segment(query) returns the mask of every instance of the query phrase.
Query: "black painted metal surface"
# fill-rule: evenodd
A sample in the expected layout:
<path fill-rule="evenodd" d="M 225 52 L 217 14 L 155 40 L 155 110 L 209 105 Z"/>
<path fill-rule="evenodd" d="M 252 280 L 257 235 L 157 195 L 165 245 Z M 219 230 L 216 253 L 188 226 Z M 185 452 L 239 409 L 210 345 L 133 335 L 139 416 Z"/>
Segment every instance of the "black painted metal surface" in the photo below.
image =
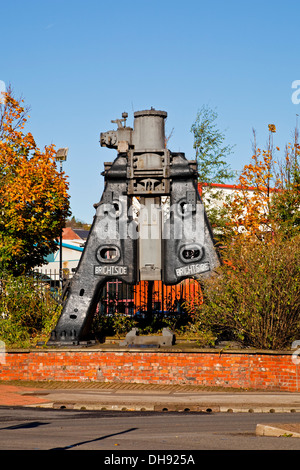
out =
<path fill-rule="evenodd" d="M 134 113 L 134 130 L 126 126 L 127 113 L 123 113 L 122 118 L 114 121 L 119 129 L 100 134 L 100 145 L 118 150 L 118 154 L 113 163 L 105 163 L 105 188 L 99 203 L 95 205 L 96 213 L 78 268 L 70 284 L 61 315 L 48 343 L 50 345 L 75 345 L 89 338 L 90 325 L 104 285 L 109 280 L 115 278 L 132 285 L 141 280 L 161 280 L 168 285 L 175 284 L 186 278 L 210 275 L 219 264 L 219 257 L 214 245 L 213 235 L 197 187 L 197 173 L 195 161 L 187 161 L 183 153 L 173 153 L 165 148 L 165 138 L 164 123 L 167 113 L 151 109 Z"/>

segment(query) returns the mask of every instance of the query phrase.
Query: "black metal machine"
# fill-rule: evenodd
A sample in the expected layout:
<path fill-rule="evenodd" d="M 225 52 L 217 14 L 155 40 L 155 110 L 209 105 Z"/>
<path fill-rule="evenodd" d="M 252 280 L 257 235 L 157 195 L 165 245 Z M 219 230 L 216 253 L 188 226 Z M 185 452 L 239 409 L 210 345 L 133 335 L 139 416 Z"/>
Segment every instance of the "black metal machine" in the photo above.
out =
<path fill-rule="evenodd" d="M 167 284 L 176 284 L 185 278 L 207 276 L 220 264 L 219 257 L 214 244 L 212 232 L 197 187 L 197 170 L 195 161 L 188 161 L 183 153 L 173 153 L 165 147 L 165 126 L 166 112 L 151 109 L 134 113 L 134 129 L 126 125 L 127 113 L 123 113 L 122 118 L 111 122 L 117 123 L 117 129 L 100 134 L 100 145 L 117 150 L 118 154 L 113 162 L 104 164 L 105 187 L 100 202 L 95 205 L 96 213 L 78 268 L 71 281 L 67 297 L 64 302 L 62 313 L 48 343 L 50 345 L 74 345 L 86 340 L 103 286 L 110 278 L 117 278 L 132 285 L 143 280 L 147 281 L 160 280 Z"/>

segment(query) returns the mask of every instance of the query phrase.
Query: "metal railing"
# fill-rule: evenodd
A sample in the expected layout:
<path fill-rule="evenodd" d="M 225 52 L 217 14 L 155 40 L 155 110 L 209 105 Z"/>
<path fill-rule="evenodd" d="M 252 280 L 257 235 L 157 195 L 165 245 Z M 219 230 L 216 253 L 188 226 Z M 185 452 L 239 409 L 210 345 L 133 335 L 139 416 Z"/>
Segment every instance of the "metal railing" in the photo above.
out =
<path fill-rule="evenodd" d="M 33 270 L 30 274 L 34 279 L 34 281 L 39 287 L 43 288 L 48 289 L 50 294 L 53 299 L 60 303 L 62 302 L 64 290 L 66 286 L 69 282 L 72 277 L 72 273 L 68 270 L 63 270 L 63 274 L 61 279 L 59 270 L 51 269 L 37 269 L 39 268 Z"/>
<path fill-rule="evenodd" d="M 150 311 L 154 314 L 181 314 L 184 310 L 183 304 L 187 298 L 198 297 L 200 287 L 198 282 L 188 279 L 174 286 L 167 286 L 161 281 L 153 281 L 152 285 L 147 281 L 141 281 L 137 284 L 133 286 L 125 283 L 117 279 L 112 279 L 103 286 L 100 296 L 98 307 L 98 312 L 105 315 L 111 315 L 117 313 L 129 316 L 140 315 Z M 64 299 L 64 295 L 74 274 L 65 269 L 62 284 L 60 280 L 59 270 L 44 270 L 35 269 L 33 275 L 36 283 L 39 285 L 49 289 L 51 296 L 61 304 Z"/>

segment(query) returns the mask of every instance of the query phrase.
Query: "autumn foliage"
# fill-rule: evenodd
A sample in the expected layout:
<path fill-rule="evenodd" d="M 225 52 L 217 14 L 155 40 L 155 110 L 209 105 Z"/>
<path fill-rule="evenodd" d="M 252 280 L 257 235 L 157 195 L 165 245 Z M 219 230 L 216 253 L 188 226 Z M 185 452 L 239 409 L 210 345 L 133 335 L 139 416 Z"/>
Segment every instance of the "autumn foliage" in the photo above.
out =
<path fill-rule="evenodd" d="M 38 147 L 31 132 L 24 133 L 24 129 L 28 116 L 28 109 L 24 108 L 23 101 L 14 98 L 10 88 L 4 95 L 3 103 L 0 107 L 0 269 L 19 274 L 25 273 L 32 268 L 43 263 L 44 258 L 56 248 L 55 240 L 59 237 L 61 225 L 69 214 L 69 206 L 68 185 L 65 174 L 57 171 L 55 161 L 55 153 L 54 145 L 46 146 L 42 152 Z"/>
<path fill-rule="evenodd" d="M 197 306 L 195 317 L 202 333 L 210 334 L 214 341 L 227 340 L 239 341 L 242 346 L 266 349 L 281 349 L 290 348 L 293 341 L 299 338 L 300 332 L 300 177 L 298 133 L 296 128 L 294 142 L 287 144 L 283 157 L 280 159 L 280 148 L 273 148 L 273 139 L 276 129 L 273 124 L 269 129 L 269 143 L 265 151 L 255 147 L 250 163 L 245 166 L 239 178 L 232 198 L 224 202 L 226 221 L 219 238 L 223 263 L 209 280 L 203 281 L 203 303 Z"/>
<path fill-rule="evenodd" d="M 284 157 L 282 161 L 279 155 L 280 147 L 273 148 L 272 140 L 270 136 L 268 148 L 264 150 L 256 147 L 256 140 L 254 147 L 254 152 L 251 163 L 245 166 L 239 178 L 236 192 L 230 202 L 226 204 L 229 219 L 228 228 L 232 230 L 231 235 L 242 233 L 249 236 L 255 236 L 260 239 L 268 235 L 285 231 L 287 236 L 297 235 L 300 229 L 300 168 L 298 160 L 300 152 L 300 147 L 297 141 L 298 133 L 296 128 L 295 133 L 295 142 L 286 146 Z M 269 125 L 270 135 L 276 132 L 275 125 Z M 273 152 L 277 153 L 275 158 Z"/>

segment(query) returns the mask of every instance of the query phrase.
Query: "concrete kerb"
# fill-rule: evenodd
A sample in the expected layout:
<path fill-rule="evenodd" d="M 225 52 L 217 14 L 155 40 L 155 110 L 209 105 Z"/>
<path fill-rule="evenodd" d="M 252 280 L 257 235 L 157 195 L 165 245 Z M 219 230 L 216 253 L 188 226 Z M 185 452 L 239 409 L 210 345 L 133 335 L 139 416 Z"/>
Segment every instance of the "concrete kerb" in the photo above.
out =
<path fill-rule="evenodd" d="M 261 408 L 231 408 L 214 406 L 210 407 L 183 405 L 138 405 L 106 404 L 76 403 L 54 402 L 56 403 L 50 403 L 34 405 L 25 405 L 28 407 L 50 408 L 57 409 L 91 410 L 106 411 L 136 411 L 140 412 L 144 411 L 165 412 L 179 412 L 213 413 L 289 413 L 299 413 L 300 409 L 296 410 L 287 408 L 271 408 L 267 407 Z"/>
<path fill-rule="evenodd" d="M 210 413 L 214 412 L 229 413 L 300 413 L 300 394 L 287 392 L 270 393 L 255 391 L 220 391 L 202 390 L 192 387 L 167 386 L 157 387 L 144 386 L 141 384 L 104 384 L 96 388 L 82 387 L 78 384 L 68 387 L 47 388 L 46 383 L 40 390 L 36 384 L 37 390 L 22 391 L 23 398 L 32 396 L 31 403 L 24 405 L 44 407 L 95 410 L 101 410 L 179 412 L 195 412 Z M 34 404 L 34 396 L 37 400 Z"/>
<path fill-rule="evenodd" d="M 188 404 L 184 405 L 172 404 L 162 405 L 142 403 L 143 404 L 119 404 L 100 402 L 101 403 L 79 402 L 74 403 L 72 402 L 59 401 L 61 402 L 50 402 L 24 405 L 24 407 L 44 408 L 63 409 L 86 410 L 111 411 L 135 411 L 174 412 L 219 413 L 267 413 L 271 414 L 286 413 L 300 413 L 300 408 L 297 409 L 288 407 L 279 407 L 271 408 L 267 406 L 263 407 L 250 408 L 246 407 L 233 407 L 213 406 L 190 405 Z"/>
<path fill-rule="evenodd" d="M 256 427 L 256 434 L 257 436 L 280 437 L 300 437 L 300 424 L 279 424 L 273 423 L 275 424 L 258 424 Z"/>

